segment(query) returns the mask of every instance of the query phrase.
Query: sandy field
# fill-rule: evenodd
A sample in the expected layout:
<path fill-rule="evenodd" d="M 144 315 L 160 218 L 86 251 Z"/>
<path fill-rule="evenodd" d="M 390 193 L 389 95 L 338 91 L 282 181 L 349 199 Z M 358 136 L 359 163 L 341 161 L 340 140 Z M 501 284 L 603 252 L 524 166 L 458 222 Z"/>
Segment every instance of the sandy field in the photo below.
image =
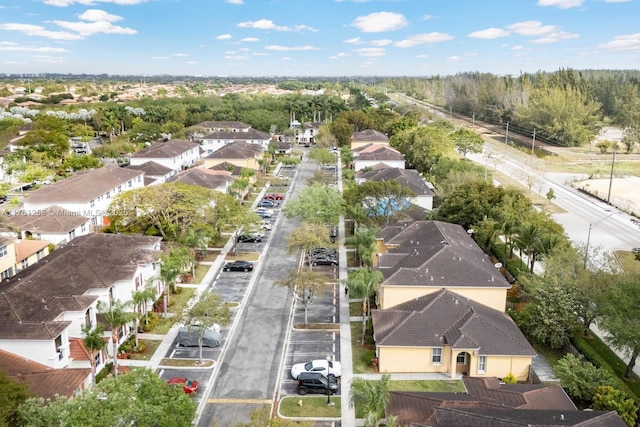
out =
<path fill-rule="evenodd" d="M 624 178 L 614 178 L 611 184 L 611 193 L 610 204 L 630 214 L 640 217 L 640 177 L 628 177 Z M 606 202 L 609 194 L 610 179 L 606 179 L 592 179 L 573 183 L 574 187 L 593 195 Z"/>

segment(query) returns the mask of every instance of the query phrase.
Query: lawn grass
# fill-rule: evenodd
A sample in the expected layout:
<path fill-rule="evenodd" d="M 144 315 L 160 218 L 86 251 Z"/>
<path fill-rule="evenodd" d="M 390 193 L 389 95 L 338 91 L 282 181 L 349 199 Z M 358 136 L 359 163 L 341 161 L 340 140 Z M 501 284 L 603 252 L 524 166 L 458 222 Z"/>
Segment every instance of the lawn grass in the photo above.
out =
<path fill-rule="evenodd" d="M 553 349 L 547 346 L 542 345 L 532 342 L 532 345 L 538 354 L 542 355 L 553 369 L 559 360 L 563 358 L 566 354 L 564 350 Z"/>
<path fill-rule="evenodd" d="M 193 359 L 169 358 L 163 358 L 160 363 L 161 366 L 184 367 L 194 367 L 201 368 L 212 367 L 216 361 L 209 359 L 204 359 L 200 364 L 197 358 Z"/>
<path fill-rule="evenodd" d="M 192 280 L 192 283 L 198 284 L 203 282 L 205 276 L 211 267 L 212 266 L 208 265 L 197 264 L 195 270 L 195 275 Z"/>
<path fill-rule="evenodd" d="M 233 261 L 237 260 L 248 261 L 253 261 L 253 262 L 257 261 L 260 257 L 260 253 L 258 252 L 238 252 L 235 254 L 231 252 L 230 252 L 225 256 L 225 261 Z"/>
<path fill-rule="evenodd" d="M 616 251 L 615 254 L 616 257 L 621 266 L 626 273 L 636 274 L 640 274 L 640 261 L 636 260 L 634 254 L 630 251 Z"/>
<path fill-rule="evenodd" d="M 366 356 L 367 352 L 374 349 L 372 345 L 365 346 L 363 347 L 360 342 L 362 323 L 360 322 L 351 322 L 352 359 L 353 370 L 354 374 L 377 373 L 374 369 L 367 364 L 367 358 Z"/>
<path fill-rule="evenodd" d="M 219 250 L 208 250 L 206 255 L 199 260 L 202 262 L 215 262 L 218 256 L 220 255 L 221 251 Z"/>
<path fill-rule="evenodd" d="M 154 340 L 138 339 L 139 343 L 145 345 L 145 349 L 144 352 L 138 353 L 130 353 L 130 359 L 137 360 L 150 360 L 161 343 L 161 340 Z"/>
<path fill-rule="evenodd" d="M 167 334 L 169 330 L 179 319 L 188 301 L 193 295 L 195 292 L 195 288 L 179 288 L 182 290 L 178 293 L 170 295 L 170 304 L 168 308 L 168 317 L 160 319 L 155 327 L 148 333 L 157 334 Z M 158 312 L 159 317 L 163 315 Z"/>
<path fill-rule="evenodd" d="M 362 314 L 362 302 L 350 302 L 349 305 L 349 312 L 350 316 L 361 316 Z"/>
<path fill-rule="evenodd" d="M 331 396 L 330 401 L 331 405 L 327 405 L 327 396 L 320 396 L 291 396 L 281 399 L 279 406 L 279 411 L 281 415 L 288 417 L 338 418 L 341 416 L 341 396 Z M 302 405 L 298 404 L 302 401 Z"/>

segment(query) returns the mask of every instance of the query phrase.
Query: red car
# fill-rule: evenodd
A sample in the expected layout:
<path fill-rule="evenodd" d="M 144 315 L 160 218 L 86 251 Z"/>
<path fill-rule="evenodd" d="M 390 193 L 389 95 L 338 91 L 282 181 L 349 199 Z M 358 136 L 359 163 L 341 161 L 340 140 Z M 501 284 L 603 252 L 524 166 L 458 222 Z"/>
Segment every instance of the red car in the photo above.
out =
<path fill-rule="evenodd" d="M 182 386 L 183 390 L 186 394 L 193 394 L 198 392 L 199 386 L 198 381 L 194 380 L 190 380 L 186 378 L 177 377 L 173 377 L 166 382 L 170 385 L 178 385 Z"/>
<path fill-rule="evenodd" d="M 266 195 L 265 195 L 263 199 L 272 200 L 282 200 L 284 199 L 284 195 L 283 194 L 271 193 Z"/>

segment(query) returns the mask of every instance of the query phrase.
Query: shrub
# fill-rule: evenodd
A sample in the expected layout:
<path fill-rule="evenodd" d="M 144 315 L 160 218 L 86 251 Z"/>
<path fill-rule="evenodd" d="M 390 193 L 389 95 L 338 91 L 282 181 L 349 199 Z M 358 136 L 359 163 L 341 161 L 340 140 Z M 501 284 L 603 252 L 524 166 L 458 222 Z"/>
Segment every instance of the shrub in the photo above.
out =
<path fill-rule="evenodd" d="M 506 384 L 516 384 L 517 382 L 517 380 L 515 376 L 511 373 L 510 373 L 501 379 Z"/>
<path fill-rule="evenodd" d="M 368 366 L 372 367 L 375 359 L 377 359 L 375 350 L 367 350 L 364 355 L 365 361 L 367 365 Z"/>

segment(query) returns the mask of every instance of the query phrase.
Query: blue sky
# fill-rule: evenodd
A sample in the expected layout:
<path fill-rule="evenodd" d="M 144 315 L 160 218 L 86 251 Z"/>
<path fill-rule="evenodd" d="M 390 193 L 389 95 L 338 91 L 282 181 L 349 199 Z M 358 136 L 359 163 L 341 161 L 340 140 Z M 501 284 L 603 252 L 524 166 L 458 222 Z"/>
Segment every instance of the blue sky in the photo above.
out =
<path fill-rule="evenodd" d="M 562 67 L 580 69 L 638 69 L 640 61 L 640 0 L 0 0 L 0 73 L 64 73 L 157 75 L 162 74 L 208 76 L 417 76 L 448 75 L 470 71 L 517 75 L 523 72 L 554 71 Z"/>

